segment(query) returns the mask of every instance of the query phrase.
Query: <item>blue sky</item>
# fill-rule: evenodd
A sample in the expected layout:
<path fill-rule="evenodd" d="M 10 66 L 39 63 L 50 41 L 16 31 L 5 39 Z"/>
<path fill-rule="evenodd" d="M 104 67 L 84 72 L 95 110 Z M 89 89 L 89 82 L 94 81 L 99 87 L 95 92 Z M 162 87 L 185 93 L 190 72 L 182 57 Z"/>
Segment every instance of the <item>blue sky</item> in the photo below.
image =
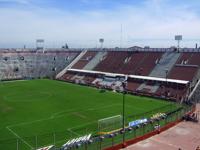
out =
<path fill-rule="evenodd" d="M 195 42 L 200 42 L 200 0 L 0 0 L 0 47 L 21 47 L 25 44 L 30 47 L 34 46 L 35 39 L 40 38 L 44 38 L 47 47 L 59 47 L 66 42 L 72 47 L 99 47 L 98 38 L 105 38 L 105 47 L 114 47 L 120 45 L 121 26 L 122 24 L 122 45 L 126 47 L 134 45 L 138 45 L 142 46 L 149 45 L 153 47 L 168 47 L 176 44 L 173 40 L 174 34 L 182 34 L 184 37 L 183 46 L 193 46 Z"/>

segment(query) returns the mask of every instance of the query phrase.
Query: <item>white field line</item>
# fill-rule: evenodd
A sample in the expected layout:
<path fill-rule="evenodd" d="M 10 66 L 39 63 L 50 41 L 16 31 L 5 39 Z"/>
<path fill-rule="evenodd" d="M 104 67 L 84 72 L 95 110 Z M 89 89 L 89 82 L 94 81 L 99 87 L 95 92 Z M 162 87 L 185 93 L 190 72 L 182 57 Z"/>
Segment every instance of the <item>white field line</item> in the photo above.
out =
<path fill-rule="evenodd" d="M 49 117 L 48 118 L 40 119 L 28 122 L 24 122 L 17 124 L 10 125 L 7 127 L 13 127 L 23 125 L 30 124 L 34 123 L 48 120 L 56 118 L 59 118 L 65 116 L 71 115 L 71 113 L 79 111 L 80 112 L 86 112 L 91 110 L 95 110 L 108 108 L 114 106 L 121 105 L 119 104 L 114 104 L 112 105 L 105 106 L 103 107 L 96 108 L 92 109 L 94 108 L 89 108 L 85 110 L 81 111 L 80 109 L 71 109 L 69 112 L 69 110 L 67 111 L 63 111 L 55 113 Z M 64 113 L 66 112 L 66 114 L 58 115 L 56 115 L 60 113 Z"/>
<path fill-rule="evenodd" d="M 111 105 L 98 107 L 85 109 L 86 110 L 74 109 L 73 111 L 67 112 L 66 110 L 67 113 L 80 112 L 84 112 L 96 110 L 108 108 L 113 106 L 117 106 L 121 104 L 113 104 Z M 64 116 L 66 115 L 64 114 L 56 116 L 57 114 L 62 113 L 66 113 L 63 111 L 61 112 L 56 113 L 51 116 L 53 118 L 58 118 Z"/>
<path fill-rule="evenodd" d="M 72 109 L 69 111 L 64 111 L 58 112 L 53 115 L 50 117 L 45 119 L 41 119 L 29 122 L 25 122 L 17 124 L 10 125 L 6 127 L 8 130 L 18 138 L 28 146 L 31 148 L 33 148 L 32 146 L 23 139 L 16 133 L 12 130 L 9 128 L 13 127 L 23 125 L 29 124 L 37 122 L 39 122 L 51 119 L 57 118 L 65 115 L 61 115 L 60 115 L 56 117 L 55 116 L 60 113 L 64 113 L 67 112 L 70 114 L 67 114 L 64 116 L 69 115 L 70 115 L 71 112 L 74 112 L 75 110 L 76 109 Z M 91 124 L 97 122 L 95 121 L 91 121 L 93 122 L 86 123 L 81 125 L 75 126 L 73 128 L 69 128 L 66 130 L 78 136 L 79 136 L 81 135 L 76 132 L 71 130 Z M 121 105 L 119 104 L 113 104 L 115 105 L 110 105 L 102 107 L 96 108 L 91 108 L 84 110 L 86 111 L 80 111 L 83 112 L 93 110 L 95 110 L 107 108 L 114 106 Z M 64 141 L 66 140 L 61 140 Z"/>
<path fill-rule="evenodd" d="M 52 114 L 52 116 L 47 118 L 35 120 L 34 121 L 24 122 L 16 124 L 10 125 L 7 127 L 13 127 L 23 125 L 30 124 L 38 122 L 40 122 L 52 119 L 57 118 L 59 117 L 54 117 Z M 72 111 L 67 112 L 70 113 L 74 111 L 74 110 Z M 69 115 L 70 114 L 68 114 L 68 115 Z"/>
<path fill-rule="evenodd" d="M 71 133 L 76 135 L 79 136 L 81 135 L 79 134 L 78 133 L 74 131 L 69 128 L 69 129 L 66 130 L 70 132 L 71 132 Z"/>
<path fill-rule="evenodd" d="M 18 138 L 29 147 L 32 149 L 34 148 L 27 142 L 16 133 L 7 126 L 6 128 L 14 135 Z"/>
<path fill-rule="evenodd" d="M 7 129 L 23 142 L 28 146 L 31 148 L 34 148 L 29 144 L 23 139 L 12 130 L 9 128 L 12 127 L 23 125 L 29 124 L 37 122 L 39 122 L 52 119 L 57 118 L 68 115 L 70 115 L 70 113 L 77 111 L 84 112 L 94 110 L 103 109 L 115 106 L 118 106 L 122 104 L 114 104 L 112 105 L 105 106 L 103 107 L 93 108 L 89 108 L 83 111 L 81 111 L 77 109 L 73 109 L 66 111 L 62 111 L 55 113 L 48 118 L 42 119 L 37 120 L 28 122 L 23 122 L 18 124 L 14 124 L 6 127 Z M 81 127 L 97 122 L 95 121 L 91 121 L 93 122 L 86 123 L 81 125 L 75 126 L 71 128 L 69 128 L 66 130 L 78 136 L 79 136 L 81 135 L 76 132 L 72 130 L 74 130 Z M 65 140 L 59 140 L 61 141 L 57 141 L 56 143 L 64 141 L 67 141 Z M 63 114 L 61 113 L 66 113 L 68 114 Z M 63 115 L 57 115 L 60 114 L 61 114 Z"/>
<path fill-rule="evenodd" d="M 50 118 L 52 118 L 52 119 L 57 117 L 55 116 L 62 116 L 58 114 L 62 114 L 63 115 L 65 113 L 70 113 L 76 111 L 78 111 L 78 109 L 68 109 L 70 110 L 61 111 L 54 113 L 53 112 L 53 116 L 52 114 Z"/>
<path fill-rule="evenodd" d="M 97 121 L 94 121 L 87 123 L 77 126 L 76 126 L 72 128 L 69 128 L 66 130 L 78 136 L 82 136 L 81 135 L 74 131 L 72 130 L 83 126 L 85 126 L 91 124 L 96 122 Z M 68 141 L 66 140 L 58 140 L 60 141 L 56 141 L 56 143 L 61 143 L 59 142 Z"/>
<path fill-rule="evenodd" d="M 93 124 L 94 123 L 98 121 L 92 121 L 90 122 L 76 126 L 75 126 L 71 128 L 67 128 L 71 130 L 75 129 L 86 126 L 87 125 Z"/>

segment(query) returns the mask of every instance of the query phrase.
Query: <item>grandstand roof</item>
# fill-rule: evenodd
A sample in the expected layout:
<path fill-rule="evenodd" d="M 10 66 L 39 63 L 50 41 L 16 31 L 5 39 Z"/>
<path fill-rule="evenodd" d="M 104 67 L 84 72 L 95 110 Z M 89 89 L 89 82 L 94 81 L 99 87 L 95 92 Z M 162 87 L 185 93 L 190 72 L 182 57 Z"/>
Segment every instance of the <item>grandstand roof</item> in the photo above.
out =
<path fill-rule="evenodd" d="M 74 69 L 68 69 L 68 71 L 79 72 L 85 73 L 96 74 L 102 74 L 104 75 L 113 77 L 120 76 L 124 77 L 127 76 L 131 78 L 145 80 L 149 80 L 163 82 L 177 83 L 180 84 L 188 84 L 189 82 L 190 81 L 182 80 L 170 79 L 166 78 L 162 78 L 152 77 L 146 76 L 132 75 L 120 74 L 112 73 L 97 71 L 86 70 Z"/>

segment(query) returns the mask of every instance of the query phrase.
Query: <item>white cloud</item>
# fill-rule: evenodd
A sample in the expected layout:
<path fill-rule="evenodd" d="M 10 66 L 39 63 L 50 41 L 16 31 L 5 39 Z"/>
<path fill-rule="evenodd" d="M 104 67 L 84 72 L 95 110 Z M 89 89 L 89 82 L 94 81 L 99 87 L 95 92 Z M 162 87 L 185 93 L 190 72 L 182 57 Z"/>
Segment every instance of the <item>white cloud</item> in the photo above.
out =
<path fill-rule="evenodd" d="M 102 37 L 105 38 L 105 46 L 119 46 L 120 32 L 120 27 L 123 23 L 123 46 L 130 46 L 135 44 L 139 44 L 143 45 L 152 44 L 152 46 L 167 46 L 165 41 L 153 42 L 149 42 L 145 40 L 138 41 L 135 39 L 171 39 L 176 34 L 183 34 L 185 38 L 199 39 L 200 31 L 199 27 L 200 25 L 200 18 L 196 13 L 184 6 L 174 6 L 168 7 L 165 4 L 165 0 L 148 0 L 143 6 L 139 7 L 129 5 L 125 5 L 112 10 L 96 10 L 90 11 L 68 12 L 51 8 L 48 9 L 36 8 L 30 10 L 26 9 L 1 8 L 0 11 L 0 45 L 9 45 L 10 42 L 14 45 L 21 46 L 25 43 L 29 43 L 32 47 L 36 38 L 43 38 L 46 40 L 46 44 L 50 47 L 55 46 L 59 46 L 65 42 L 69 42 L 69 44 L 75 47 L 85 47 L 83 46 L 93 47 L 98 44 L 98 38 Z M 173 42 L 167 44 L 174 44 Z M 17 1 L 22 1 L 20 0 L 14 0 Z M 24 1 L 29 1 L 27 0 L 21 0 Z"/>

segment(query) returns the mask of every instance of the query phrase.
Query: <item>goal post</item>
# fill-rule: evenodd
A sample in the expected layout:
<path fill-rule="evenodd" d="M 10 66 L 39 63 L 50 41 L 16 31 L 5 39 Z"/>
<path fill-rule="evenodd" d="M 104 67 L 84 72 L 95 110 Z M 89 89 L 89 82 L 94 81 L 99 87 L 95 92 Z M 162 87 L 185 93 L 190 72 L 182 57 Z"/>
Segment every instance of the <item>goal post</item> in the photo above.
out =
<path fill-rule="evenodd" d="M 105 118 L 98 120 L 98 132 L 101 133 L 109 132 L 115 130 L 119 129 L 123 126 L 122 125 L 123 120 L 122 122 L 122 116 L 120 115 L 115 115 L 117 116 L 113 116 Z"/>

